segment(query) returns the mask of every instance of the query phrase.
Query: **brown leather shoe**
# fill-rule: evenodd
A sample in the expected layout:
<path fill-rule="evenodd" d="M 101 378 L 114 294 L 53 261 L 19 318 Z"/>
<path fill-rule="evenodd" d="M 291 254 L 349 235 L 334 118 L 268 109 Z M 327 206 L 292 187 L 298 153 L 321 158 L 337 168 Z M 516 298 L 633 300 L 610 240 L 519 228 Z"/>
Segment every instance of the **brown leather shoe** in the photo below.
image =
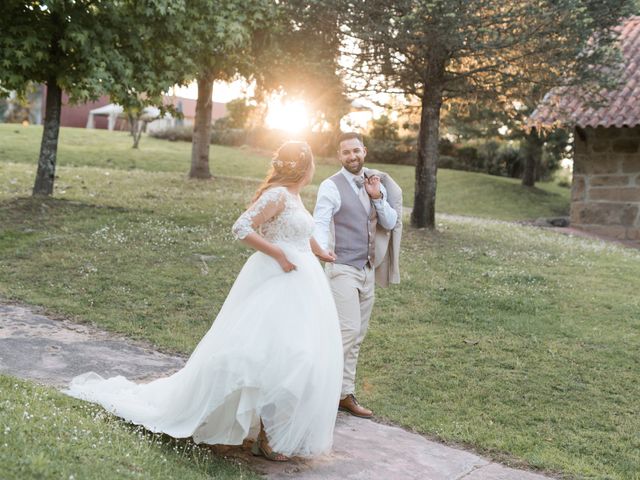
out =
<path fill-rule="evenodd" d="M 357 417 L 364 418 L 372 418 L 373 412 L 369 409 L 362 407 L 358 402 L 353 394 L 348 394 L 345 398 L 340 400 L 339 405 L 339 410 L 347 412 Z"/>

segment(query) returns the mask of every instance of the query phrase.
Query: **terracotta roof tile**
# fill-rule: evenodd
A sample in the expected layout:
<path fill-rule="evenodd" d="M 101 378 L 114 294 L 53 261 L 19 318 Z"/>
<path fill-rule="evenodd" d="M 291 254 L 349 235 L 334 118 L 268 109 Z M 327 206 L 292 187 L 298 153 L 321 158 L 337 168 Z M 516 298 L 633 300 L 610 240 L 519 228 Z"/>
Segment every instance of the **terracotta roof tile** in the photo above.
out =
<path fill-rule="evenodd" d="M 621 49 L 625 62 L 624 71 L 622 75 L 620 87 L 615 90 L 603 92 L 604 101 L 601 107 L 596 109 L 584 103 L 579 95 L 571 94 L 571 89 L 567 87 L 556 88 L 547 93 L 538 107 L 532 114 L 529 121 L 530 125 L 546 125 L 561 124 L 576 125 L 580 127 L 621 127 L 625 126 L 632 127 L 640 124 L 640 70 L 638 66 L 640 62 L 640 16 L 629 17 L 617 30 L 620 34 Z"/>

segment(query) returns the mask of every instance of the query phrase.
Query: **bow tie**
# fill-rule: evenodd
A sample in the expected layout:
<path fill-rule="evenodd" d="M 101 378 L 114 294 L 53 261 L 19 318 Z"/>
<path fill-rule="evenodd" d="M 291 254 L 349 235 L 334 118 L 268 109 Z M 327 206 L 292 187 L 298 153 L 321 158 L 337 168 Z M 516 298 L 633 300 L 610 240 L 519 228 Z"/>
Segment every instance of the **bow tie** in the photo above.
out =
<path fill-rule="evenodd" d="M 356 185 L 359 189 L 363 188 L 365 179 L 364 178 L 363 176 L 355 176 L 353 179 Z"/>

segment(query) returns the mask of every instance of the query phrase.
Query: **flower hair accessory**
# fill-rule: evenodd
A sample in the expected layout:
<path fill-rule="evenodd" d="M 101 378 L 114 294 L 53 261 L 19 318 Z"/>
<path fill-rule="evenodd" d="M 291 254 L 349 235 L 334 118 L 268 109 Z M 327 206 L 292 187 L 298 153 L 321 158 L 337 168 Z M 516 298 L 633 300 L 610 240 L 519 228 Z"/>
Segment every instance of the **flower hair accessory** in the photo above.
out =
<path fill-rule="evenodd" d="M 280 155 L 280 151 L 275 155 L 271 161 L 271 165 L 275 168 L 279 169 L 283 168 L 292 169 L 298 168 L 306 162 L 311 154 L 309 147 L 303 144 L 304 145 L 300 145 L 300 149 L 297 157 L 290 154 L 284 156 L 290 157 L 286 160 L 283 160 Z M 288 159 L 292 156 L 293 156 L 293 159 Z"/>
<path fill-rule="evenodd" d="M 274 158 L 271 162 L 272 165 L 277 168 L 281 168 L 285 166 L 285 165 L 291 168 L 293 168 L 297 165 L 295 161 L 288 161 L 286 162 L 280 159 L 276 158 Z"/>

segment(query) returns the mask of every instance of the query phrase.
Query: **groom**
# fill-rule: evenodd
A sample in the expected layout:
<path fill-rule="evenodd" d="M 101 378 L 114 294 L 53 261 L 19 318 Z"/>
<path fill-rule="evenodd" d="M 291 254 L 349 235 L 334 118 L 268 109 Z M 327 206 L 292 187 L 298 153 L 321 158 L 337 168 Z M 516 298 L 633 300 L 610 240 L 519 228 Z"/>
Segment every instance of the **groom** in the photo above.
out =
<path fill-rule="evenodd" d="M 376 253 L 388 260 L 389 245 L 399 246 L 400 223 L 398 214 L 401 207 L 401 189 L 387 175 L 363 168 L 367 151 L 361 135 L 350 131 L 341 135 L 339 139 L 338 157 L 342 165 L 341 170 L 320 184 L 314 211 L 315 229 L 315 238 L 323 249 L 335 252 L 336 259 L 334 263 L 327 263 L 325 268 L 336 304 L 340 321 L 343 343 L 344 365 L 342 391 L 339 409 L 363 418 L 372 418 L 373 412 L 359 404 L 354 396 L 356 368 L 360 346 L 366 334 L 374 300 Z M 397 284 L 397 255 L 391 261 L 395 266 L 382 268 L 386 277 L 379 282 L 384 285 L 390 281 Z M 390 204 L 386 188 L 381 181 L 383 176 L 394 191 L 394 209 Z M 397 242 L 390 241 L 391 231 L 398 231 Z M 382 232 L 382 252 L 375 231 Z M 391 278 L 386 274 L 391 271 Z"/>

